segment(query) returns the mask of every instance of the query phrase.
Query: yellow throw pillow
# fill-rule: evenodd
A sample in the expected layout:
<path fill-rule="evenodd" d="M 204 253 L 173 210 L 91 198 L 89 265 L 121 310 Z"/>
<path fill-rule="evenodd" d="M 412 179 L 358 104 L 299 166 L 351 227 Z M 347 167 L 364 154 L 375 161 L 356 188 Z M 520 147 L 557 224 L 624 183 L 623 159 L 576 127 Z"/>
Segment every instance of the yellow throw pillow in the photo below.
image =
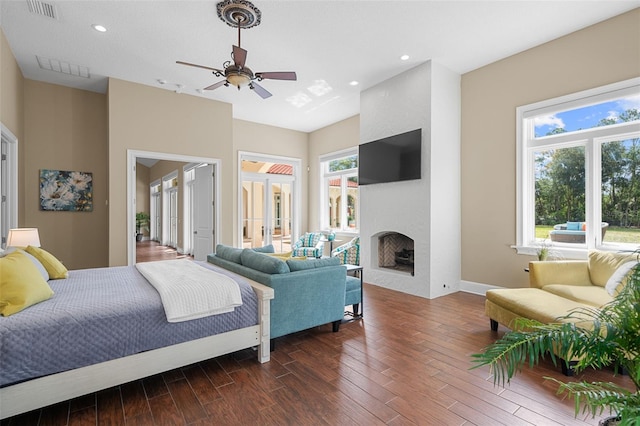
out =
<path fill-rule="evenodd" d="M 592 284 L 602 287 L 605 287 L 609 279 L 614 273 L 618 267 L 627 262 L 634 260 L 636 260 L 634 254 L 624 253 L 616 253 L 593 250 L 589 252 L 588 258 L 589 272 Z"/>
<path fill-rule="evenodd" d="M 68 277 L 68 272 L 65 266 L 56 258 L 51 254 L 44 250 L 37 247 L 29 246 L 24 250 L 33 256 L 40 261 L 47 271 L 50 279 L 64 279 Z"/>
<path fill-rule="evenodd" d="M 30 306 L 50 298 L 53 294 L 53 292 L 36 267 L 29 258 L 22 253 L 18 252 L 13 252 L 6 256 L 0 258 L 0 314 L 4 316 L 8 316 L 16 313 Z"/>
<path fill-rule="evenodd" d="M 270 256 L 278 258 L 285 261 L 290 259 L 299 260 L 305 260 L 308 258 L 305 256 L 299 256 L 293 257 L 292 255 L 292 251 L 288 251 L 290 252 L 274 253 L 263 253 Z"/>

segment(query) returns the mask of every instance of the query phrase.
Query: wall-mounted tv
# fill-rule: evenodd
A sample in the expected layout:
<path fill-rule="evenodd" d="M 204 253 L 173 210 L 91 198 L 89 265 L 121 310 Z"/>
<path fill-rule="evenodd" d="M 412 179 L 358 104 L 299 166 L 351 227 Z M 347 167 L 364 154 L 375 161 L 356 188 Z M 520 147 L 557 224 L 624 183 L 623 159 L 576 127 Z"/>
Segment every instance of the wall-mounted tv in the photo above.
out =
<path fill-rule="evenodd" d="M 411 131 L 359 145 L 358 171 L 359 177 L 359 185 L 363 185 L 421 179 L 421 161 L 422 133 L 421 128 Z"/>

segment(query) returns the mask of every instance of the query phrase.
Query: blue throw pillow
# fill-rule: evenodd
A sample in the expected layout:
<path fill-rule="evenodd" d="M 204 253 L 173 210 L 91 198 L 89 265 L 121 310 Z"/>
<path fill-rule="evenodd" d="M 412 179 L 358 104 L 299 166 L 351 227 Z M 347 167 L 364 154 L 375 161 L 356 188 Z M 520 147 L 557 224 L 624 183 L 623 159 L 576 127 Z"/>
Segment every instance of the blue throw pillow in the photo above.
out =
<path fill-rule="evenodd" d="M 275 251 L 274 246 L 271 244 L 261 247 L 251 249 L 256 252 L 263 253 L 274 253 Z"/>
<path fill-rule="evenodd" d="M 582 227 L 582 222 L 567 222 L 567 230 L 576 231 L 580 231 Z"/>
<path fill-rule="evenodd" d="M 241 262 L 241 256 L 243 249 L 227 246 L 220 244 L 216 245 L 216 255 L 221 258 L 232 262 L 240 264 Z"/>
<path fill-rule="evenodd" d="M 311 269 L 323 267 L 328 266 L 335 266 L 340 265 L 340 260 L 336 257 L 329 257 L 329 258 L 298 260 L 291 259 L 286 261 L 291 272 Z"/>
<path fill-rule="evenodd" d="M 267 254 L 256 252 L 251 249 L 243 249 L 241 257 L 242 265 L 255 270 L 268 274 L 281 274 L 290 272 L 288 265 L 282 260 L 278 258 L 266 255 Z"/>

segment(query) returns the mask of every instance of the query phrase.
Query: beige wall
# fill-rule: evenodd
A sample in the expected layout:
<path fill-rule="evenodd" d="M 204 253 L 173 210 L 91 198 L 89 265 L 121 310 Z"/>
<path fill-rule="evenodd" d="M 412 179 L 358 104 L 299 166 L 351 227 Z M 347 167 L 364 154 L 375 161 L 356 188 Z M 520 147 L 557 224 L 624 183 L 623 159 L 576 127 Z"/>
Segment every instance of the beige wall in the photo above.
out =
<path fill-rule="evenodd" d="M 515 109 L 519 106 L 640 76 L 640 8 L 630 12 L 465 74 L 462 79 L 462 280 L 507 287 L 520 287 L 528 285 L 528 276 L 523 269 L 533 257 L 518 255 L 509 247 L 516 243 L 516 123 Z"/>
<path fill-rule="evenodd" d="M 234 120 L 234 154 L 233 164 L 234 176 L 233 187 L 237 189 L 237 174 L 238 150 L 258 154 L 267 154 L 300 159 L 302 164 L 302 179 L 301 219 L 300 229 L 303 233 L 307 228 L 308 200 L 308 177 L 306 172 L 308 164 L 308 133 L 296 131 L 240 120 Z M 234 216 L 233 229 L 235 230 L 239 226 Z M 234 245 L 241 246 L 238 242 L 234 231 Z"/>
<path fill-rule="evenodd" d="M 0 121 L 18 140 L 18 155 L 19 161 L 24 158 L 24 142 L 23 138 L 24 124 L 24 98 L 23 94 L 24 90 L 24 79 L 1 28 L 0 29 Z M 18 216 L 18 226 L 25 227 L 30 225 L 25 224 L 24 211 L 24 197 L 19 197 Z M 19 164 L 18 174 L 19 173 L 18 191 L 19 195 L 24 193 L 24 168 Z"/>
<path fill-rule="evenodd" d="M 311 133 L 309 137 L 309 165 L 310 169 L 309 176 L 309 229 L 316 230 L 320 228 L 320 202 L 319 197 L 320 181 L 319 156 L 359 146 L 360 136 L 360 116 L 356 115 Z"/>
<path fill-rule="evenodd" d="M 19 161 L 24 178 L 24 189 L 20 194 L 25 205 L 23 226 L 31 226 L 39 228 L 41 243 L 44 249 L 49 251 L 71 269 L 107 266 L 108 247 L 107 192 L 108 181 L 107 144 L 107 112 L 105 95 L 25 79 L 24 92 L 24 154 Z M 89 172 L 93 173 L 93 212 L 43 211 L 39 210 L 39 173 L 41 169 Z"/>
<path fill-rule="evenodd" d="M 126 182 L 127 150 L 131 149 L 220 159 L 223 164 L 221 176 L 221 223 L 226 224 L 232 223 L 236 208 L 234 201 L 236 192 L 230 184 L 233 180 L 233 168 L 228 166 L 233 160 L 232 105 L 198 97 L 181 94 L 110 78 L 108 91 L 109 107 L 109 162 L 110 166 L 109 185 L 109 266 L 127 265 L 127 186 Z M 233 239 L 231 226 L 223 226 L 219 233 L 221 242 L 231 244 Z"/>

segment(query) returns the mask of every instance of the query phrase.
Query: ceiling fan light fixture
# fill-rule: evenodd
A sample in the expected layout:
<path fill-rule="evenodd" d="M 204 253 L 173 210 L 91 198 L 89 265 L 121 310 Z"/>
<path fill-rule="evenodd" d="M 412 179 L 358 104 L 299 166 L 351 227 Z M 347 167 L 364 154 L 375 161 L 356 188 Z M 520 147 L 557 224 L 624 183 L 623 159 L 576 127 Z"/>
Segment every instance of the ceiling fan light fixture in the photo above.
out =
<path fill-rule="evenodd" d="M 229 73 L 227 76 L 227 82 L 239 88 L 242 86 L 246 85 L 251 81 L 249 77 L 243 74 L 239 73 Z"/>

